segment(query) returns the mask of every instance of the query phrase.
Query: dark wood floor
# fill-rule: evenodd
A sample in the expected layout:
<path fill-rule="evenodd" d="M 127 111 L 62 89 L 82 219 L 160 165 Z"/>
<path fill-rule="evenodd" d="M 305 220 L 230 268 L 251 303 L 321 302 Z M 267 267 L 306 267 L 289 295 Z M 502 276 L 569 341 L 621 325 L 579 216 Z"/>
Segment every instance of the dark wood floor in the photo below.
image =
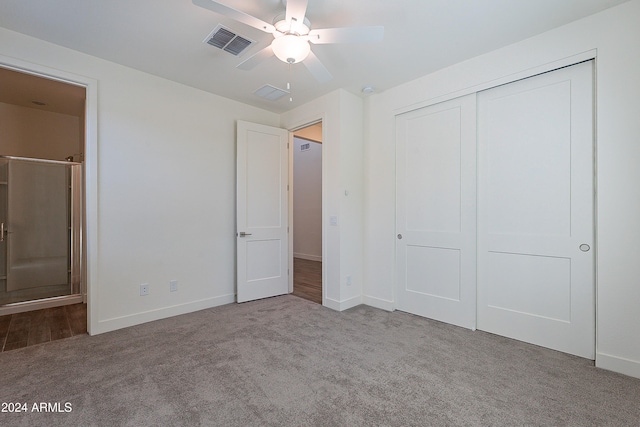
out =
<path fill-rule="evenodd" d="M 59 307 L 37 310 L 29 312 L 0 316 L 0 351 L 6 351 L 69 337 L 87 333 L 87 309 L 86 304 L 80 303 Z"/>
<path fill-rule="evenodd" d="M 293 295 L 321 304 L 322 304 L 322 262 L 306 260 L 298 258 L 294 258 L 294 284 Z"/>

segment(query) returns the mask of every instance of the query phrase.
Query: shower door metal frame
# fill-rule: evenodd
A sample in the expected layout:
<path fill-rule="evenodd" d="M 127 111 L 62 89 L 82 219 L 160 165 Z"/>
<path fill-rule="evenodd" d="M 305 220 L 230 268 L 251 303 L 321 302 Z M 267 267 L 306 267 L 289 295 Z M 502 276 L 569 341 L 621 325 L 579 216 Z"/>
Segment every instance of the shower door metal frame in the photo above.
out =
<path fill-rule="evenodd" d="M 69 295 L 46 298 L 0 305 L 0 315 L 4 315 L 83 302 L 86 284 L 84 283 L 83 264 L 84 255 L 83 250 L 83 222 L 83 164 L 77 162 L 61 161 L 0 155 L 0 159 L 31 162 L 70 166 L 70 192 L 69 196 L 70 210 L 70 273 L 69 277 L 71 290 Z M 11 224 L 6 224 L 3 232 L 7 234 Z"/>

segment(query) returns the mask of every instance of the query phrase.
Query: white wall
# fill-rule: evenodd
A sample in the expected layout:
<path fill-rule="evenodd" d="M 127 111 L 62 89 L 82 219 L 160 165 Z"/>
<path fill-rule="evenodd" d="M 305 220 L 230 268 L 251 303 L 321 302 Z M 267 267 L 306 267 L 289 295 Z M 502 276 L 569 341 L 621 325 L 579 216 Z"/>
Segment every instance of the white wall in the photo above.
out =
<path fill-rule="evenodd" d="M 363 104 L 360 98 L 343 90 L 337 90 L 316 100 L 283 114 L 281 118 L 281 126 L 288 129 L 296 129 L 304 125 L 322 120 L 323 138 L 323 161 L 322 166 L 323 196 L 323 304 L 337 310 L 343 310 L 362 303 L 363 275 L 363 179 Z M 330 225 L 330 217 L 336 217 L 337 225 Z M 351 280 L 351 285 L 346 284 L 349 276 Z"/>
<path fill-rule="evenodd" d="M 63 160 L 67 157 L 82 152 L 80 138 L 80 121 L 78 117 L 4 103 L 0 103 L 0 155 L 4 155 L 55 160 Z"/>
<path fill-rule="evenodd" d="M 292 183 L 293 197 L 293 247 L 294 257 L 315 261 L 322 261 L 322 147 L 320 143 L 295 137 L 293 145 L 293 179 Z M 301 146 L 308 143 L 309 149 L 302 151 Z"/>
<path fill-rule="evenodd" d="M 51 44 L 0 28 L 0 62 L 21 64 L 28 63 L 97 80 L 98 94 L 97 115 L 97 171 L 92 172 L 97 190 L 97 224 L 89 224 L 96 232 L 89 244 L 92 260 L 89 288 L 90 312 L 90 332 L 94 334 L 152 320 L 234 301 L 235 278 L 235 124 L 237 119 L 272 125 L 279 125 L 278 115 Z M 150 283 L 150 296 L 138 296 L 141 283 Z M 179 280 L 179 292 L 168 292 L 171 279 Z M 96 124 L 88 122 L 90 133 Z"/>
<path fill-rule="evenodd" d="M 634 0 L 624 4 L 502 49 L 472 59 L 371 97 L 366 102 L 365 189 L 365 259 L 364 302 L 385 309 L 394 309 L 395 185 L 395 162 L 394 117 L 398 113 L 493 86 L 561 65 L 596 56 L 597 126 L 597 339 L 596 365 L 640 378 L 640 261 L 640 220 L 640 198 L 637 184 L 640 180 L 640 119 L 640 80 L 637 75 L 640 67 L 640 0 Z"/>

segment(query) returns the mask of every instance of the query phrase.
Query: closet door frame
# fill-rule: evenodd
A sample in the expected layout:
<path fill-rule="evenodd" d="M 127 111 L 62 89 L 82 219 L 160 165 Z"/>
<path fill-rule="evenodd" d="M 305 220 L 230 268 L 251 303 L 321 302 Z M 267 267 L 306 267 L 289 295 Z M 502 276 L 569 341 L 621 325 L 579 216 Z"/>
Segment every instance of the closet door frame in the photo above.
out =
<path fill-rule="evenodd" d="M 593 59 L 594 67 L 593 83 L 595 89 L 597 76 L 597 48 L 532 67 L 494 79 L 479 82 L 459 90 L 444 93 L 424 100 L 391 109 L 396 119 L 399 115 L 444 102 L 470 94 L 476 94 L 482 91 L 566 67 Z M 597 168 L 597 134 L 594 129 L 593 141 L 594 153 L 594 219 L 597 219 L 597 189 L 598 185 Z M 393 288 L 393 309 L 398 309 L 398 267 L 398 260 L 396 254 L 394 278 L 396 278 Z M 592 248 L 596 270 L 598 265 L 597 220 L 594 220 L 594 239 Z M 594 281 L 595 305 L 594 309 L 595 329 L 597 335 L 598 315 L 597 305 L 598 291 L 598 277 L 595 273 Z M 597 95 L 594 89 L 594 110 L 597 111 Z M 394 234 L 395 245 L 397 247 L 397 238 Z M 396 188 L 396 201 L 398 196 Z M 596 122 L 594 112 L 594 124 Z"/>

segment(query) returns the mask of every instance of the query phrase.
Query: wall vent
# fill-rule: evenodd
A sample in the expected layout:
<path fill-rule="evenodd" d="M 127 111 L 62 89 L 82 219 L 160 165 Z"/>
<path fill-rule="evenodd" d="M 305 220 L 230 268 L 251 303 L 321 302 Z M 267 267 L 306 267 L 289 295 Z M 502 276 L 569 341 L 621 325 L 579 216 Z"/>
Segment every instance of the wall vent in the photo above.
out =
<path fill-rule="evenodd" d="M 238 56 L 255 42 L 245 37 L 239 35 L 227 28 L 219 24 L 203 41 L 205 43 L 223 50 L 232 54 Z"/>
<path fill-rule="evenodd" d="M 262 97 L 269 100 L 274 101 L 279 99 L 284 96 L 289 94 L 289 92 L 283 89 L 281 89 L 271 85 L 266 85 L 254 91 L 255 95 Z"/>
<path fill-rule="evenodd" d="M 310 150 L 310 143 L 305 143 L 300 145 L 300 151 L 305 151 Z"/>

